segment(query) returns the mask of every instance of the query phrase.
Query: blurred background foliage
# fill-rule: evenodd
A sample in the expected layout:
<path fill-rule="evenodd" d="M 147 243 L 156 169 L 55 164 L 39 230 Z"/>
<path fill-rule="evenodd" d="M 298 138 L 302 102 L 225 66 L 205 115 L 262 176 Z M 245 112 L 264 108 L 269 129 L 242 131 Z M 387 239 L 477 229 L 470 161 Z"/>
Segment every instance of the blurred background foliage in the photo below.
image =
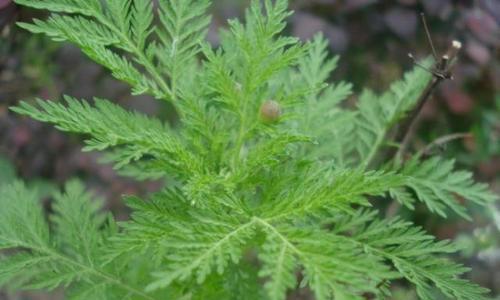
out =
<path fill-rule="evenodd" d="M 454 71 L 454 79 L 441 85 L 431 101 L 423 108 L 411 146 L 418 152 L 435 141 L 450 140 L 431 149 L 457 160 L 462 167 L 474 170 L 477 179 L 489 183 L 494 190 L 500 191 L 500 0 L 396 0 L 392 1 L 362 0 L 291 0 L 291 7 L 295 11 L 287 32 L 306 40 L 321 30 L 329 40 L 332 53 L 341 55 L 340 67 L 331 80 L 345 79 L 352 82 L 358 92 L 366 86 L 380 92 L 412 66 L 407 54 L 411 51 L 417 58 L 432 54 L 419 18 L 419 12 L 425 12 L 437 51 L 443 53 L 453 39 L 462 41 L 464 47 Z M 168 107 L 147 97 L 131 97 L 127 86 L 114 80 L 100 67 L 88 60 L 74 46 L 53 43 L 46 38 L 29 34 L 16 27 L 14 22 L 35 17 L 43 18 L 44 14 L 18 7 L 9 0 L 0 0 L 0 184 L 19 176 L 47 193 L 72 177 L 77 177 L 85 181 L 89 188 L 108 199 L 107 207 L 120 219 L 126 218 L 127 213 L 120 200 L 122 194 L 144 194 L 159 188 L 159 182 L 137 182 L 117 176 L 109 165 L 99 164 L 99 156 L 93 153 L 82 153 L 78 137 L 62 134 L 50 126 L 19 117 L 8 111 L 8 107 L 21 99 L 37 97 L 57 99 L 62 93 L 88 99 L 95 96 L 111 99 L 126 107 L 169 119 L 173 118 Z M 457 257 L 473 269 L 469 276 L 472 280 L 491 289 L 494 296 L 500 298 L 500 214 L 498 205 L 482 210 L 472 207 L 475 213 L 474 223 L 452 218 L 445 220 L 431 215 L 424 209 L 410 212 L 392 204 L 382 207 L 388 216 L 400 214 L 423 226 L 438 237 L 455 239 L 464 248 Z M 207 37 L 215 47 L 218 43 L 218 28 L 225 26 L 227 18 L 240 17 L 249 0 L 215 0 L 213 6 L 214 20 Z M 0 299 L 55 299 L 57 294 L 45 295 L 34 293 L 14 294 L 0 291 Z M 415 294 L 404 285 L 394 287 L 394 299 L 415 299 Z"/>

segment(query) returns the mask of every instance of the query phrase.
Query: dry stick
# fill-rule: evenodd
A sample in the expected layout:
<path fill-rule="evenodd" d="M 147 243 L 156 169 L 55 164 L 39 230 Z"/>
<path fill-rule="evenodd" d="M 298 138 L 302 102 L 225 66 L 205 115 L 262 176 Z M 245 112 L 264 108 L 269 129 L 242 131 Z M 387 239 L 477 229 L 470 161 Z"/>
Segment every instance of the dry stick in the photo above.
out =
<path fill-rule="evenodd" d="M 398 149 L 393 148 L 387 152 L 386 158 L 389 159 L 395 155 L 397 159 L 402 159 L 412 135 L 412 133 L 421 110 L 433 93 L 436 88 L 444 79 L 452 79 L 450 70 L 461 47 L 461 43 L 457 41 L 453 41 L 446 54 L 442 56 L 440 60 L 438 60 L 430 71 L 433 75 L 432 80 L 427 85 L 417 102 L 417 104 L 413 110 L 409 113 L 406 119 L 397 129 L 394 137 L 394 141 L 400 143 L 400 148 Z M 414 57 L 410 54 L 410 58 Z M 417 66 L 422 66 L 417 63 Z"/>
<path fill-rule="evenodd" d="M 429 71 L 434 75 L 432 80 L 428 84 L 417 102 L 416 106 L 410 113 L 402 125 L 396 130 L 394 141 L 399 142 L 401 146 L 398 150 L 392 149 L 388 153 L 386 158 L 390 159 L 395 155 L 398 160 L 402 159 L 413 133 L 413 130 L 417 119 L 420 112 L 440 82 L 446 79 L 452 79 L 451 73 L 451 69 L 457 55 L 462 46 L 459 41 L 454 40 L 445 54 L 439 59 L 435 49 L 427 23 L 424 14 L 420 13 L 425 32 L 432 51 L 433 56 L 436 61 L 434 67 L 430 70 L 416 62 L 412 54 L 409 54 L 409 57 L 414 60 L 415 64 L 420 67 Z"/>
<path fill-rule="evenodd" d="M 412 135 L 411 133 L 415 126 L 416 121 L 422 109 L 427 102 L 430 97 L 433 93 L 435 89 L 444 78 L 434 76 L 430 82 L 428 83 L 423 92 L 419 98 L 416 105 L 413 110 L 409 113 L 404 121 L 399 125 L 394 134 L 393 140 L 401 145 L 399 148 L 392 147 L 385 153 L 383 162 L 389 160 L 393 157 L 396 156 L 401 159 L 407 147 L 407 145 Z"/>
<path fill-rule="evenodd" d="M 415 124 L 417 123 L 418 117 L 421 111 L 424 106 L 428 101 L 436 88 L 444 79 L 439 77 L 434 76 L 434 77 L 429 83 L 424 90 L 417 103 L 415 107 L 408 115 L 406 119 L 398 128 L 395 135 L 394 140 L 400 143 L 399 149 L 392 148 L 394 149 L 388 153 L 388 159 L 395 155 L 398 158 L 402 159 L 408 145 L 413 135 Z"/>
<path fill-rule="evenodd" d="M 454 134 L 450 134 L 442 136 L 436 139 L 429 144 L 424 148 L 417 153 L 418 156 L 428 156 L 433 148 L 440 147 L 446 144 L 451 141 L 458 139 L 468 138 L 472 137 L 472 133 L 452 133 Z"/>
<path fill-rule="evenodd" d="M 393 141 L 400 142 L 400 146 L 399 149 L 391 148 L 386 154 L 384 161 L 390 160 L 394 156 L 396 156 L 396 161 L 401 161 L 411 138 L 413 135 L 414 129 L 418 116 L 439 83 L 446 78 L 434 75 L 432 79 L 427 85 L 417 102 L 417 104 L 413 110 L 409 114 L 405 121 L 398 127 Z M 392 218 L 397 214 L 401 207 L 401 203 L 395 200 L 394 199 L 385 211 L 386 218 Z M 436 66 L 440 63 L 436 62 Z"/>
<path fill-rule="evenodd" d="M 438 60 L 438 56 L 433 43 L 432 40 L 430 33 L 424 13 L 420 13 L 421 18 L 424 29 L 425 32 L 431 48 L 433 56 L 436 61 Z"/>
<path fill-rule="evenodd" d="M 427 85 L 417 102 L 417 104 L 413 110 L 409 114 L 405 121 L 397 128 L 394 140 L 401 145 L 399 149 L 392 148 L 387 153 L 384 161 L 390 160 L 395 154 L 397 160 L 401 161 L 413 134 L 415 125 L 419 115 L 423 107 L 431 96 L 437 86 L 445 79 L 452 79 L 451 70 L 457 54 L 461 47 L 461 43 L 457 41 L 453 41 L 446 54 L 441 57 L 441 60 L 437 60 L 432 70 L 429 70 L 433 75 L 432 80 Z M 386 211 L 386 216 L 391 217 L 395 215 L 402 205 L 398 201 L 393 201 Z M 434 47 L 430 38 L 425 20 L 423 19 L 427 34 L 434 54 L 435 52 Z M 429 69 L 416 63 L 416 65 L 428 70 Z M 413 57 L 410 53 L 409 57 L 413 59 Z"/>

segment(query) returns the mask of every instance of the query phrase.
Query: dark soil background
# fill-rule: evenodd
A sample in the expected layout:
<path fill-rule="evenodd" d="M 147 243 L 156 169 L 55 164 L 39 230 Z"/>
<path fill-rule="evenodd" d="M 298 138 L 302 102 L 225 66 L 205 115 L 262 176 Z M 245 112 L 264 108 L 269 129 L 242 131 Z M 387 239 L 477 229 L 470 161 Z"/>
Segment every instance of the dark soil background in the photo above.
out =
<path fill-rule="evenodd" d="M 461 167 L 473 170 L 478 180 L 490 183 L 493 189 L 500 193 L 500 1 L 407 0 L 391 1 L 361 0 L 295 0 L 290 3 L 295 11 L 287 31 L 305 40 L 320 31 L 329 39 L 332 53 L 341 55 L 340 66 L 331 80 L 342 79 L 353 82 L 358 93 L 365 86 L 381 92 L 413 65 L 407 55 L 410 51 L 420 58 L 432 54 L 419 17 L 420 12 L 425 12 L 438 53 L 444 52 L 454 38 L 463 42 L 463 50 L 454 72 L 454 80 L 443 83 L 430 102 L 425 106 L 419 119 L 419 125 L 411 146 L 415 149 L 421 149 L 437 138 L 454 133 L 465 133 L 462 138 L 451 141 L 438 150 L 445 156 L 455 158 Z M 44 13 L 15 6 L 10 0 L 0 0 L 0 160 L 6 160 L 13 166 L 18 177 L 24 180 L 58 187 L 71 178 L 80 178 L 93 191 L 107 200 L 107 206 L 122 220 L 128 215 L 119 197 L 124 194 L 144 194 L 159 188 L 157 182 L 136 182 L 116 175 L 110 165 L 99 164 L 99 154 L 81 152 L 81 137 L 61 133 L 50 126 L 15 115 L 7 109 L 22 99 L 43 98 L 57 99 L 63 94 L 89 99 L 94 96 L 111 99 L 126 107 L 166 118 L 171 118 L 168 107 L 148 97 L 131 97 L 127 86 L 111 78 L 106 71 L 82 55 L 78 49 L 68 44 L 56 44 L 41 36 L 34 36 L 15 26 L 16 21 L 28 21 L 34 17 L 44 18 Z M 471 207 L 475 216 L 474 223 L 452 218 L 445 221 L 418 209 L 412 213 L 389 206 L 386 214 L 403 214 L 441 238 L 452 238 L 464 245 L 464 250 L 456 258 L 472 268 L 470 279 L 491 289 L 493 296 L 500 297 L 500 214 L 497 206 L 484 209 Z M 208 38 L 215 46 L 218 42 L 217 29 L 225 25 L 228 18 L 239 17 L 249 1 L 216 0 L 213 7 L 214 17 Z M 61 299 L 59 292 L 53 294 L 0 292 L 0 299 Z M 395 287 L 394 299 L 416 299 L 411 290 L 403 285 Z"/>

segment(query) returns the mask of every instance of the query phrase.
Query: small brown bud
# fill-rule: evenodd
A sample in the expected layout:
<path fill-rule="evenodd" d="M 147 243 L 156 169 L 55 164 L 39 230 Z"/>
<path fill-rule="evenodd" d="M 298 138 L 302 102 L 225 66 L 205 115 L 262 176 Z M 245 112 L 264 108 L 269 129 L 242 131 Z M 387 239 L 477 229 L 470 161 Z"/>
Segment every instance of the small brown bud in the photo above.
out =
<path fill-rule="evenodd" d="M 260 116 L 263 121 L 267 123 L 270 123 L 275 122 L 280 118 L 281 114 L 281 107 L 279 103 L 273 100 L 267 100 L 261 105 L 260 110 Z"/>

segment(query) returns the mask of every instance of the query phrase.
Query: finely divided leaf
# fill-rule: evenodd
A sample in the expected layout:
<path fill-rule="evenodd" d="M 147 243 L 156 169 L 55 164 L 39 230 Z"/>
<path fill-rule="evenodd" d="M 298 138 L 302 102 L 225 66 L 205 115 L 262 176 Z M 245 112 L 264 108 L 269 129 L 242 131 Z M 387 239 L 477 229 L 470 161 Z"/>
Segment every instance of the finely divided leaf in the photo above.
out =
<path fill-rule="evenodd" d="M 268 235 L 267 240 L 262 247 L 259 257 L 263 264 L 258 275 L 267 279 L 264 285 L 270 300 L 277 300 L 286 299 L 286 295 L 287 291 L 295 288 L 297 284 L 297 280 L 295 272 L 297 265 L 296 253 L 295 253 L 293 248 L 285 241 L 280 240 L 276 235 Z"/>
<path fill-rule="evenodd" d="M 95 202 L 91 202 L 89 194 L 83 193 L 81 185 L 74 182 L 67 185 L 66 194 L 57 195 L 56 199 L 53 231 L 49 231 L 49 227 L 44 218 L 37 194 L 29 190 L 22 183 L 17 183 L 0 186 L 0 196 L 0 248 L 13 250 L 15 254 L 0 256 L 0 284 L 15 289 L 41 289 L 50 290 L 60 287 L 94 285 L 98 283 L 103 285 L 103 295 L 110 299 L 110 293 L 115 294 L 118 290 L 123 295 L 127 293 L 141 299 L 154 299 L 135 286 L 134 282 L 128 282 L 101 266 L 99 262 L 102 258 L 101 253 L 103 246 L 104 237 L 113 232 L 104 227 L 103 218 L 97 213 L 98 207 Z"/>
<path fill-rule="evenodd" d="M 454 160 L 447 160 L 437 157 L 422 161 L 415 157 L 406 163 L 402 168 L 400 172 L 405 178 L 407 190 L 412 191 L 418 200 L 425 203 L 429 210 L 445 217 L 448 208 L 466 219 L 470 219 L 465 207 L 460 202 L 456 195 L 480 205 L 488 205 L 499 198 L 489 190 L 487 184 L 475 183 L 472 178 L 472 173 L 465 171 L 454 171 Z M 411 205 L 413 197 L 402 189 L 392 191 L 403 204 Z"/>
<path fill-rule="evenodd" d="M 440 255 L 456 252 L 457 248 L 448 241 L 437 241 L 420 228 L 398 218 L 389 220 L 371 220 L 371 213 L 360 212 L 354 215 L 346 217 L 339 215 L 335 217 L 341 226 L 334 225 L 333 233 L 345 236 L 346 241 L 356 244 L 365 251 L 381 258 L 390 260 L 399 273 L 416 286 L 419 296 L 424 300 L 434 300 L 434 286 L 450 299 L 470 300 L 475 299 L 487 299 L 484 294 L 488 293 L 486 289 L 459 278 L 468 269 L 440 257 Z M 365 220 L 366 224 L 360 223 L 358 219 Z M 346 226 L 350 224 L 356 226 Z"/>
<path fill-rule="evenodd" d="M 193 275 L 196 279 L 197 283 L 201 284 L 210 273 L 214 270 L 221 274 L 223 273 L 229 263 L 237 263 L 241 258 L 243 254 L 244 246 L 251 238 L 254 234 L 255 221 L 251 221 L 240 223 L 229 222 L 222 220 L 206 218 L 197 224 L 193 222 L 182 224 L 178 224 L 177 230 L 164 240 L 165 246 L 171 250 L 167 257 L 167 270 L 158 271 L 153 274 L 156 279 L 152 283 L 148 285 L 147 290 L 151 291 L 168 286 L 173 280 L 185 280 L 190 279 Z"/>
<path fill-rule="evenodd" d="M 129 112 L 107 100 L 95 99 L 95 106 L 91 106 L 88 102 L 75 99 L 67 96 L 65 99 L 66 105 L 59 103 L 37 99 L 37 107 L 24 102 L 11 110 L 38 120 L 54 124 L 60 130 L 88 135 L 90 138 L 86 140 L 87 146 L 83 149 L 87 151 L 96 150 L 117 149 L 121 150 L 108 155 L 108 159 L 115 162 L 117 169 L 139 160 L 148 155 L 162 161 L 176 170 L 178 176 L 194 168 L 200 167 L 195 165 L 199 162 L 198 158 L 193 157 L 191 153 L 183 148 L 176 133 L 163 123 L 158 120 L 136 112 Z"/>

